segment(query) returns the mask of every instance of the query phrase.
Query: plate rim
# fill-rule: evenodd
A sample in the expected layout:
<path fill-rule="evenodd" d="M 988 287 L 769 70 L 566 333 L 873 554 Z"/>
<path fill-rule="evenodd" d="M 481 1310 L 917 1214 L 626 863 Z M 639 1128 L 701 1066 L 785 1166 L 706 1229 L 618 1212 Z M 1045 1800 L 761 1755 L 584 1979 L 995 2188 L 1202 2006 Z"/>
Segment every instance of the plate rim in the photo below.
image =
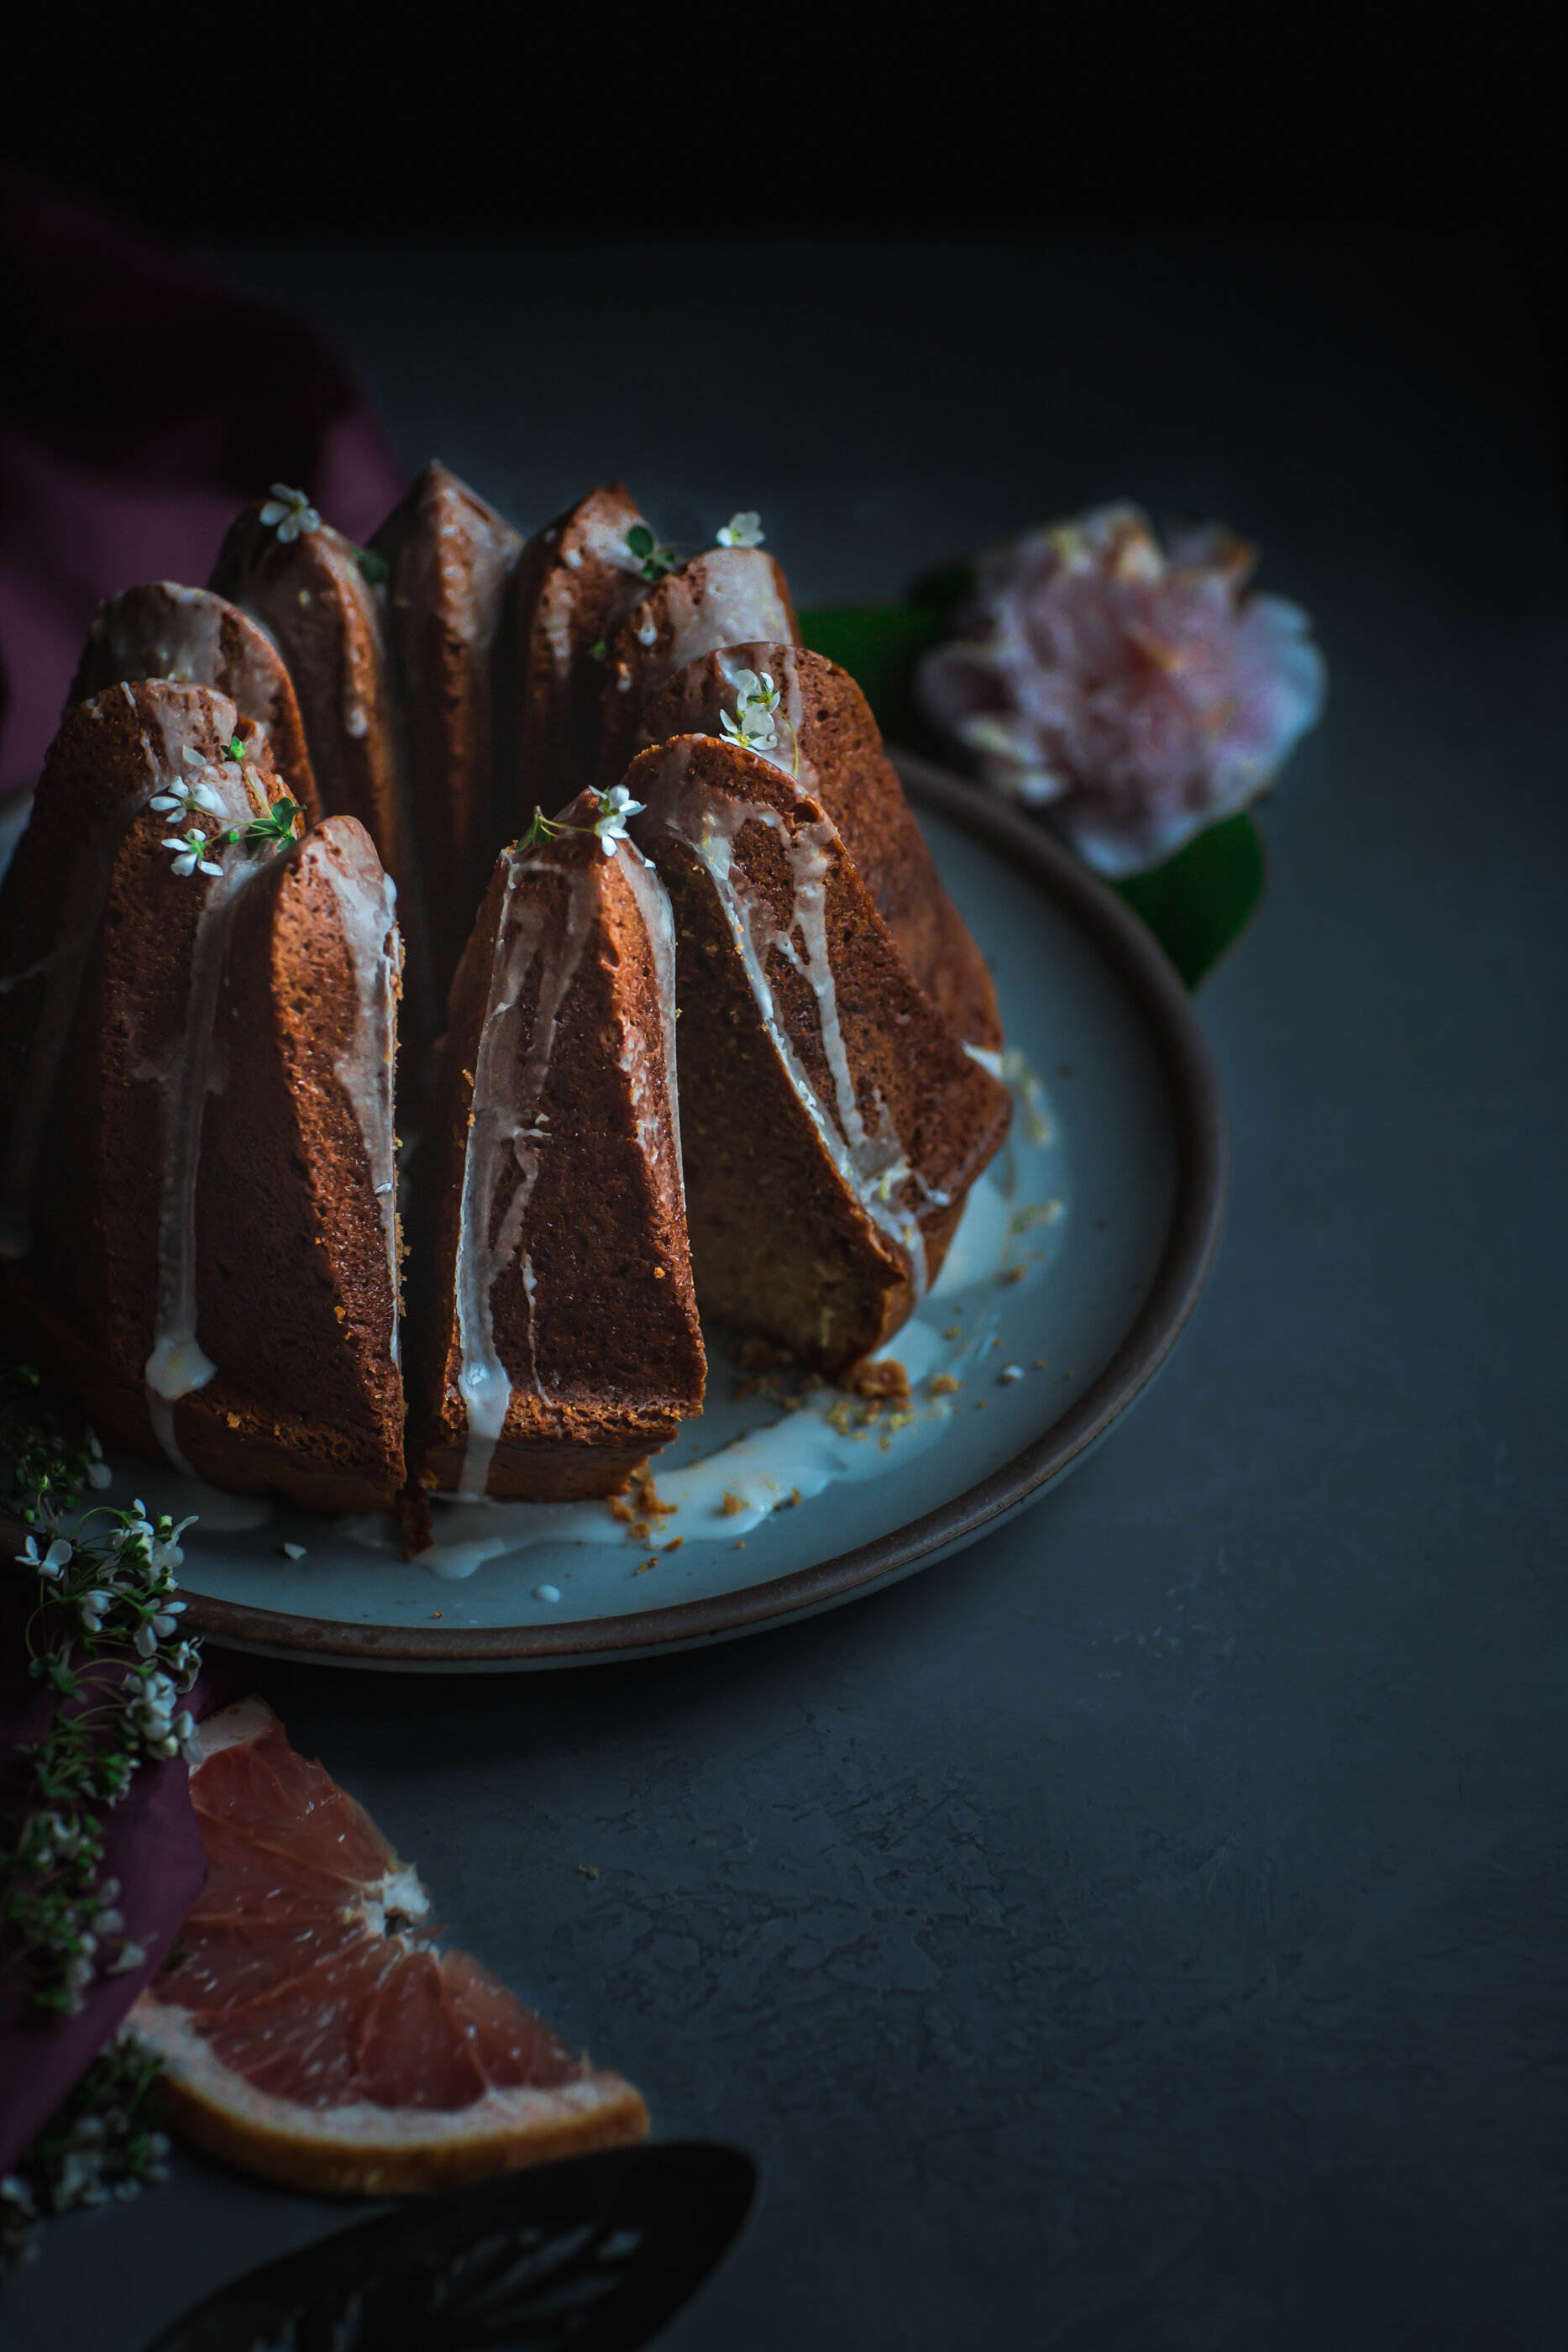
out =
<path fill-rule="evenodd" d="M 1188 991 L 1152 935 L 1117 896 L 1052 835 L 1017 808 L 921 756 L 889 747 L 912 802 L 1020 864 L 1112 966 L 1148 1031 L 1166 1088 L 1176 1140 L 1176 1186 L 1166 1244 L 1146 1298 L 1113 1357 L 1068 1409 L 1010 1459 L 936 1508 L 849 1551 L 746 1590 L 615 1616 L 518 1627 L 394 1627 L 299 1615 L 189 1591 L 185 1630 L 222 1647 L 312 1663 L 427 1671 L 606 1664 L 697 1645 L 790 1622 L 858 1597 L 970 1545 L 997 1522 L 1030 1506 L 1080 1463 L 1155 1377 L 1188 1321 L 1213 1263 L 1223 1224 L 1228 1177 L 1228 1125 L 1217 1064 Z"/>

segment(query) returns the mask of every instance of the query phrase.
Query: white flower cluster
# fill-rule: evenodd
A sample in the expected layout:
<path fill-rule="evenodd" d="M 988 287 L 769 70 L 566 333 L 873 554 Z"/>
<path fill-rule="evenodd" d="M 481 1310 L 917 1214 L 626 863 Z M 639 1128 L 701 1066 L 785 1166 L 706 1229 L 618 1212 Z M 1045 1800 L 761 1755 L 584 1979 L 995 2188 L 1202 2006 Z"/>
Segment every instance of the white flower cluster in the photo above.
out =
<path fill-rule="evenodd" d="M 270 499 L 261 507 L 259 520 L 263 525 L 276 528 L 278 540 L 287 544 L 320 528 L 321 517 L 302 490 L 275 482 L 271 487 Z"/>
<path fill-rule="evenodd" d="M 54 2006 L 78 2011 L 93 1978 L 133 1972 L 148 1958 L 144 1947 L 125 1936 L 117 1881 L 97 1876 L 104 1853 L 95 1807 L 118 1802 L 141 1762 L 193 1759 L 196 1725 L 182 1698 L 196 1680 L 200 1647 L 179 1633 L 187 1603 L 178 1597 L 174 1571 L 183 1559 L 181 1538 L 193 1519 L 151 1518 L 140 1499 L 101 1531 L 93 1530 L 94 1511 L 62 1527 L 57 1512 L 41 1509 L 47 1484 L 27 1515 L 45 1518 L 44 1533 L 28 1532 L 16 1560 L 35 1572 L 52 1610 L 43 1623 L 63 1629 L 40 1654 L 41 1667 L 64 1700 L 84 1689 L 89 1673 L 96 1699 L 89 1715 L 62 1711 L 37 1754 L 50 1798 L 25 1817 L 15 1859 L 20 1872 L 6 1905 L 36 1961 L 47 1966 Z M 89 1440 L 76 1473 L 87 1484 L 105 1483 L 108 1474 L 96 1441 Z"/>
<path fill-rule="evenodd" d="M 762 544 L 765 535 L 761 528 L 759 513 L 755 510 L 745 510 L 735 514 L 716 533 L 717 543 L 722 547 L 750 548 Z"/>
<path fill-rule="evenodd" d="M 721 724 L 726 739 L 755 752 L 765 753 L 778 748 L 776 715 L 781 698 L 770 674 L 742 669 L 736 672 L 732 680 L 737 695 L 736 716 L 721 711 Z"/>

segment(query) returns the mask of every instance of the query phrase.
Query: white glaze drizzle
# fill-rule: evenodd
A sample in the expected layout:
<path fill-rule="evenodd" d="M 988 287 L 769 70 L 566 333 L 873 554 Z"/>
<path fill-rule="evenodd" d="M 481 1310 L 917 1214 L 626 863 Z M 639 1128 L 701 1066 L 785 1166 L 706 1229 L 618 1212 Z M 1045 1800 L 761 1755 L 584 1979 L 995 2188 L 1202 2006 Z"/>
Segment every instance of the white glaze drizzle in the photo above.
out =
<path fill-rule="evenodd" d="M 460 1352 L 459 1385 L 466 1418 L 466 1444 L 458 1492 L 467 1497 L 484 1495 L 495 1450 L 503 1432 L 512 1392 L 509 1376 L 496 1349 L 492 1312 L 493 1285 L 516 1263 L 544 1140 L 538 1114 L 560 1011 L 579 964 L 593 916 L 594 879 L 591 867 L 563 870 L 538 858 L 508 858 L 507 880 L 496 936 L 489 992 L 475 1062 L 472 1111 L 464 1166 L 455 1287 Z M 546 944 L 553 926 L 542 893 L 518 893 L 527 876 L 557 873 L 568 885 L 565 924 L 555 945 Z M 537 960 L 540 967 L 537 1003 L 520 1077 L 517 1076 L 522 993 Z M 493 1242 L 490 1232 L 497 1188 L 507 1154 L 515 1157 L 521 1177 Z M 533 1349 L 533 1268 L 526 1260 L 523 1278 L 529 1301 L 530 1352 Z M 536 1358 L 532 1366 L 536 1389 L 541 1396 Z"/>
<path fill-rule="evenodd" d="M 153 1341 L 144 1370 L 148 1410 L 158 1442 L 173 1467 L 193 1475 L 175 1439 L 172 1405 L 181 1398 L 209 1384 L 217 1369 L 197 1341 L 195 1200 L 205 1098 L 210 1087 L 214 1025 L 225 956 L 239 898 L 267 861 L 232 850 L 219 877 L 203 877 L 204 894 L 192 949 L 183 1030 L 160 1076 L 162 1158 Z M 244 825 L 256 812 L 259 791 L 239 762 L 210 766 L 204 778 L 225 803 L 219 824 Z"/>
<path fill-rule="evenodd" d="M 650 789 L 650 809 L 656 822 L 692 850 L 707 873 L 734 940 L 760 1017 L 783 1069 L 843 1184 L 873 1223 L 908 1261 L 916 1299 L 924 1295 L 928 1277 L 925 1244 L 917 1217 L 905 1200 L 913 1174 L 885 1103 L 879 1098 L 875 1135 L 867 1132 L 841 1034 L 826 933 L 825 888 L 839 835 L 827 818 L 798 824 L 791 836 L 778 811 L 708 792 L 689 779 L 685 753 L 672 750 Z M 834 1087 L 836 1118 L 831 1115 L 803 1067 L 779 1013 L 763 960 L 769 946 L 802 972 L 816 996 L 823 1048 Z M 774 929 L 769 912 L 733 858 L 733 844 L 748 821 L 778 832 L 789 861 L 795 891 L 794 918 L 789 933 Z M 796 928 L 805 948 L 804 959 L 793 941 Z"/>
<path fill-rule="evenodd" d="M 102 917 L 119 850 L 135 820 L 169 780 L 186 781 L 185 748 L 205 736 L 207 712 L 169 710 L 153 722 L 157 742 L 144 731 L 141 738 L 150 777 L 145 786 L 108 824 L 84 843 L 67 883 L 57 944 L 31 972 L 13 976 L 9 988 L 47 971 L 49 980 L 37 1016 L 0 1168 L 0 1256 L 16 1259 L 26 1256 L 32 1240 L 30 1201 L 47 1114 L 87 961 Z M 221 732 L 234 732 L 234 707 L 221 703 L 216 723 Z M 120 688 L 134 710 L 137 703 L 128 683 Z"/>
<path fill-rule="evenodd" d="M 110 600 L 99 610 L 91 633 L 124 679 L 160 677 L 173 684 L 206 686 L 225 693 L 242 714 L 262 721 L 275 714 L 281 659 L 262 625 L 210 591 L 163 581 Z M 226 611 L 237 613 L 240 623 L 225 653 L 223 626 Z M 152 599 L 162 600 L 162 625 L 152 624 Z"/>
<path fill-rule="evenodd" d="M 396 1038 L 396 981 L 402 967 L 402 945 L 395 921 L 396 886 L 382 873 L 379 877 L 340 860 L 324 844 L 315 862 L 334 892 L 355 980 L 356 995 L 353 1031 L 333 1066 L 359 1127 L 383 1226 L 392 1306 L 392 1361 L 399 1362 L 393 1086 Z"/>
<path fill-rule="evenodd" d="M 685 1203 L 676 1068 L 675 940 L 674 918 L 667 893 L 654 868 L 629 839 L 620 845 L 621 868 L 637 901 L 650 943 L 659 1003 L 665 1071 L 665 1087 L 676 1182 Z M 639 1139 L 653 1163 L 658 1160 L 657 1106 L 649 1119 L 641 1115 L 641 1099 L 645 1089 L 646 1044 L 639 1037 L 624 1037 L 621 1060 L 632 1081 Z"/>

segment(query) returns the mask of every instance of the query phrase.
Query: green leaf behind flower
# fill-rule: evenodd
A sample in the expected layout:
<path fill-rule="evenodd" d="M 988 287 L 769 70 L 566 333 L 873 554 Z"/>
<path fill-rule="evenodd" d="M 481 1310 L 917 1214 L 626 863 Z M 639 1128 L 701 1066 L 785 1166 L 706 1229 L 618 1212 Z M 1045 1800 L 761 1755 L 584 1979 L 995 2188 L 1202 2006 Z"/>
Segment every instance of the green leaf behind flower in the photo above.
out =
<path fill-rule="evenodd" d="M 1194 989 L 1245 929 L 1262 898 L 1266 881 L 1266 858 L 1261 836 L 1250 814 L 1243 810 L 1204 830 L 1161 866 L 1114 883 L 1112 887 L 1158 940 L 1188 988 Z"/>
<path fill-rule="evenodd" d="M 1112 886 L 1159 941 L 1188 988 L 1194 989 L 1246 927 L 1264 894 L 1266 868 L 1262 840 L 1249 814 L 1243 811 L 1207 829 L 1162 865 Z M 951 758 L 951 747 L 935 739 L 915 701 L 915 676 L 920 657 L 950 633 L 954 614 L 973 587 L 971 568 L 960 564 L 930 575 L 900 604 L 808 608 L 800 614 L 803 643 L 851 673 L 863 690 L 884 736 L 913 750 Z"/>

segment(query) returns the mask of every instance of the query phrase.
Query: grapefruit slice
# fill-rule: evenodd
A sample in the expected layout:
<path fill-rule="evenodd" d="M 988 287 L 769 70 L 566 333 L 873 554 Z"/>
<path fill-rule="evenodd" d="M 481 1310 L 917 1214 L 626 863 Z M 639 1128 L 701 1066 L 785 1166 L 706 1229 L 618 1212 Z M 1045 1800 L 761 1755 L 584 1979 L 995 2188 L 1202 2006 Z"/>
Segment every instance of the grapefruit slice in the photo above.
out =
<path fill-rule="evenodd" d="M 176 1954 L 133 2008 L 128 2024 L 163 2056 L 170 2116 L 176 2127 L 208 2153 L 306 2191 L 396 2194 L 440 2189 L 520 2166 L 638 2139 L 649 2129 L 643 2100 L 628 2083 L 576 2057 L 509 1990 L 465 1953 L 439 1950 L 419 1933 L 430 1899 L 364 1811 L 319 1766 L 298 1755 L 266 1702 L 251 1696 L 203 1724 L 190 1786 L 207 1857 L 207 1886 L 183 1928 Z"/>

